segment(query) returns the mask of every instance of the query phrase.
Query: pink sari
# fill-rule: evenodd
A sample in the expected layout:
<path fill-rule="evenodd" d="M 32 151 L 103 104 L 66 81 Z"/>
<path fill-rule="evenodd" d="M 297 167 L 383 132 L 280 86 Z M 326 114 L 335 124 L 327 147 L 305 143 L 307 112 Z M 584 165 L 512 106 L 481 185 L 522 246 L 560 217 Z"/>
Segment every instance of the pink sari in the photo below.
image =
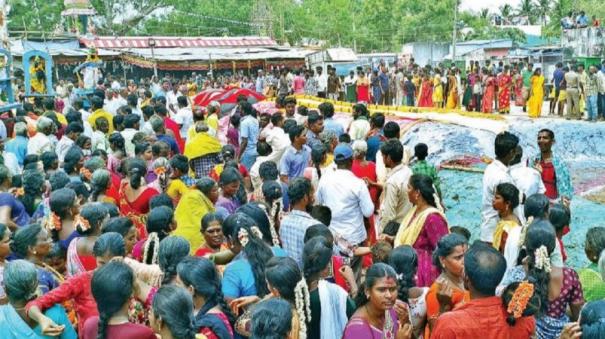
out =
<path fill-rule="evenodd" d="M 66 277 L 69 278 L 81 273 L 94 270 L 96 267 L 96 260 L 94 256 L 90 255 L 84 256 L 80 256 L 77 252 L 77 243 L 82 238 L 76 238 L 71 241 L 67 250 L 66 267 Z"/>

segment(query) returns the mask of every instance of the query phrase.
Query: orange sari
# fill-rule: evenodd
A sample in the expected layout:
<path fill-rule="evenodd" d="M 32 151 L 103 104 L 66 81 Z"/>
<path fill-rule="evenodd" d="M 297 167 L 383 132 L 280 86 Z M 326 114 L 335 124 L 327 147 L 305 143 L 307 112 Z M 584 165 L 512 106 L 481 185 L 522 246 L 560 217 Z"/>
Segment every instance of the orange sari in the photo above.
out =
<path fill-rule="evenodd" d="M 437 319 L 440 313 L 440 307 L 439 302 L 437 298 L 437 294 L 439 290 L 440 284 L 436 282 L 434 282 L 427 293 L 426 298 L 427 316 L 427 320 Z M 452 289 L 451 305 L 451 309 L 470 301 L 470 295 L 468 291 L 461 290 L 456 288 Z M 425 329 L 425 334 L 424 338 L 430 338 L 431 331 L 428 322 Z"/>

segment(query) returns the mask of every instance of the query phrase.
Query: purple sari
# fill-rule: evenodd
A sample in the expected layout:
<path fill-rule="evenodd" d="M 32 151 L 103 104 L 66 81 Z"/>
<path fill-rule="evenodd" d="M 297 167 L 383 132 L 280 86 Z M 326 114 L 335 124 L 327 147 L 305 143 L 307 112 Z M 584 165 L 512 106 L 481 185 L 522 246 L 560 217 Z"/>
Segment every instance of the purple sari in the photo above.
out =
<path fill-rule="evenodd" d="M 397 315 L 394 309 L 392 307 L 385 315 L 385 319 L 383 329 L 376 328 L 370 324 L 367 320 L 360 317 L 354 316 L 350 319 L 346 327 L 343 335 L 343 339 L 373 338 L 379 339 L 396 338 L 396 336 L 399 326 Z"/>

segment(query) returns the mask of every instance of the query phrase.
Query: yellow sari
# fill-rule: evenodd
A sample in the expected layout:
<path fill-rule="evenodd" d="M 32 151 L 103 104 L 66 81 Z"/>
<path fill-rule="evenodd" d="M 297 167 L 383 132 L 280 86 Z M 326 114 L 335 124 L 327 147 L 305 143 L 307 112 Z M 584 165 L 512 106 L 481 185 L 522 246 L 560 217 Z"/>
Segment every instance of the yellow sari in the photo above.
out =
<path fill-rule="evenodd" d="M 432 207 L 428 207 L 417 215 L 416 214 L 417 207 L 415 205 L 406 215 L 403 219 L 395 238 L 394 243 L 394 247 L 405 245 L 413 246 L 421 232 L 428 216 L 434 213 L 440 214 L 446 220 L 445 216 L 439 209 Z"/>
<path fill-rule="evenodd" d="M 451 109 L 455 109 L 458 105 L 458 94 L 457 81 L 455 77 L 449 75 L 448 80 L 448 85 L 449 91 L 446 104 L 446 108 Z"/>
<path fill-rule="evenodd" d="M 195 136 L 186 142 L 184 154 L 190 160 L 210 154 L 216 153 L 220 153 L 222 146 L 217 138 L 213 137 L 208 134 L 204 132 L 196 133 Z"/>
<path fill-rule="evenodd" d="M 500 250 L 502 240 L 504 233 L 509 234 L 511 230 L 515 227 L 522 227 L 516 221 L 512 220 L 500 220 L 497 225 L 494 233 L 492 245 L 496 250 Z"/>
<path fill-rule="evenodd" d="M 541 114 L 544 95 L 544 84 L 545 78 L 541 75 L 537 76 L 533 75 L 530 80 L 531 92 L 531 96 L 527 103 L 528 109 L 528 113 L 529 117 L 536 118 L 540 116 Z"/>
<path fill-rule="evenodd" d="M 443 85 L 441 81 L 441 77 L 437 74 L 436 74 L 433 79 L 433 89 L 432 100 L 435 107 L 438 107 L 443 101 Z"/>
<path fill-rule="evenodd" d="M 213 204 L 205 194 L 197 189 L 191 189 L 182 196 L 175 210 L 175 214 L 174 215 L 177 226 L 176 230 L 172 232 L 172 235 L 177 235 L 182 237 L 189 241 L 192 255 L 196 252 L 199 247 L 204 244 L 204 239 L 201 233 L 201 220 L 207 213 L 216 211 Z"/>

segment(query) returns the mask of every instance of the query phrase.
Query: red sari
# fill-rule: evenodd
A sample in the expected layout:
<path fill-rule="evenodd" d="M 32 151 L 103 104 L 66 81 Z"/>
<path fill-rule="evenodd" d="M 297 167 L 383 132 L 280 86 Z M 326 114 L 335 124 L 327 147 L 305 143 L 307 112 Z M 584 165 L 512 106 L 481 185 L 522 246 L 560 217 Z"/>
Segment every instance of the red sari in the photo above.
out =
<path fill-rule="evenodd" d="M 151 187 L 147 187 L 134 201 L 131 202 L 127 200 L 125 188 L 129 183 L 125 181 L 121 184 L 119 194 L 119 208 L 122 215 L 132 220 L 137 229 L 138 235 L 138 239 L 144 239 L 147 237 L 146 226 L 146 217 L 149 210 L 149 203 L 152 197 L 160 193 L 157 190 Z"/>
<path fill-rule="evenodd" d="M 512 84 L 512 80 L 511 76 L 506 74 L 502 74 L 498 79 L 498 86 L 499 90 L 498 97 L 498 108 L 501 113 L 510 113 L 510 100 L 511 96 L 510 89 Z"/>
<path fill-rule="evenodd" d="M 516 74 L 514 80 L 515 101 L 515 105 L 520 106 L 524 106 L 525 104 L 525 100 L 523 94 L 523 78 L 520 74 Z"/>
<path fill-rule="evenodd" d="M 423 80 L 421 84 L 421 88 L 419 92 L 420 94 L 419 93 L 418 107 L 433 107 L 432 94 L 433 90 L 433 86 L 432 82 L 429 78 L 428 80 Z"/>
<path fill-rule="evenodd" d="M 493 113 L 493 106 L 494 100 L 495 94 L 496 79 L 492 76 L 488 76 L 485 82 L 485 91 L 482 100 L 482 113 Z"/>
<path fill-rule="evenodd" d="M 353 162 L 351 170 L 355 176 L 362 179 L 367 177 L 370 181 L 377 182 L 376 166 L 374 162 L 367 161 L 365 166 L 361 166 L 361 161 L 356 159 Z M 368 188 L 371 198 L 376 210 L 379 206 L 379 200 L 378 202 L 379 194 L 378 187 L 371 184 Z"/>

